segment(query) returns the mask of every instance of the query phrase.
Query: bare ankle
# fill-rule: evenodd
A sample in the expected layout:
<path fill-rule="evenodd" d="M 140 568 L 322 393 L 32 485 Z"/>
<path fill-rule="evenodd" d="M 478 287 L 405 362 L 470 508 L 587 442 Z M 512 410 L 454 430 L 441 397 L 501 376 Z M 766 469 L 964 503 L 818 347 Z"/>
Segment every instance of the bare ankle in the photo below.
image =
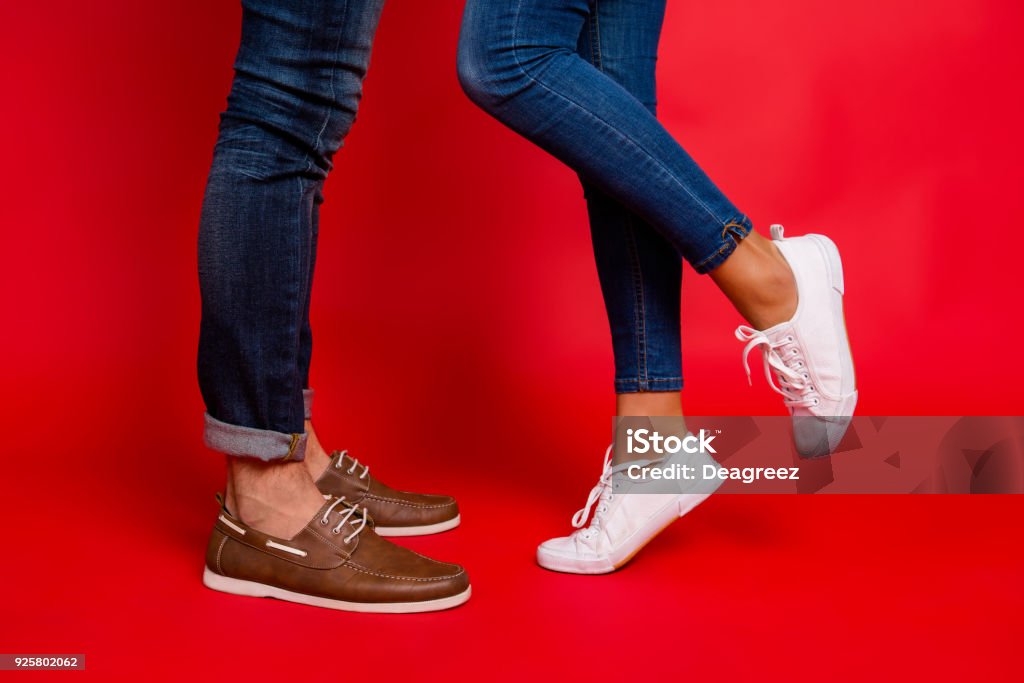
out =
<path fill-rule="evenodd" d="M 301 530 L 323 504 L 323 499 L 302 462 L 288 462 L 268 463 L 252 458 L 229 457 L 225 503 L 229 511 L 247 524 L 265 533 L 283 538 L 291 538 Z"/>
<path fill-rule="evenodd" d="M 757 329 L 765 329 L 792 319 L 796 311 L 798 301 L 796 283 L 791 267 L 774 244 L 767 243 L 771 251 L 771 265 L 766 264 L 761 275 L 761 285 L 757 287 L 752 298 L 756 304 L 750 310 L 748 321 Z"/>
<path fill-rule="evenodd" d="M 330 454 L 324 449 L 319 440 L 310 420 L 306 420 L 304 426 L 307 436 L 305 455 L 303 462 L 311 478 L 315 481 L 320 477 L 327 468 L 330 463 Z"/>
<path fill-rule="evenodd" d="M 791 267 L 773 242 L 752 231 L 748 237 L 741 241 L 738 247 L 722 265 L 711 273 L 711 277 L 740 313 L 756 329 L 765 329 L 791 319 L 797 309 L 797 289 Z"/>

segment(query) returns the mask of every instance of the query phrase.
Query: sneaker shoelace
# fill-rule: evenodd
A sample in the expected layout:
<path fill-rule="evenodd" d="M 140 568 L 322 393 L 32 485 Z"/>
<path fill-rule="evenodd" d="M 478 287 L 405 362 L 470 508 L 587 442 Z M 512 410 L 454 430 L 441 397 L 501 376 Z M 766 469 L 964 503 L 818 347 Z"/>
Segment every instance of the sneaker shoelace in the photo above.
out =
<path fill-rule="evenodd" d="M 343 461 L 347 456 L 352 464 L 346 471 L 349 474 L 353 474 L 358 466 L 362 466 L 363 470 L 358 479 L 364 479 L 368 476 L 369 466 L 361 464 L 357 459 L 349 455 L 347 450 L 341 450 L 337 461 L 334 466 L 337 470 L 342 468 Z"/>
<path fill-rule="evenodd" d="M 784 397 L 784 402 L 789 408 L 818 406 L 820 402 L 819 394 L 811 383 L 801 351 L 793 335 L 788 335 L 774 342 L 763 332 L 742 324 L 736 331 L 736 338 L 747 343 L 743 352 L 743 362 L 748 380 L 752 385 L 751 372 L 748 361 L 749 353 L 758 346 L 762 352 L 766 379 L 773 390 Z M 773 380 L 773 369 L 776 376 Z"/>
<path fill-rule="evenodd" d="M 578 530 L 573 535 L 579 534 L 580 538 L 588 540 L 596 536 L 600 529 L 604 514 L 608 511 L 608 504 L 612 498 L 612 478 L 615 471 L 611 464 L 613 447 L 610 445 L 606 451 L 602 473 L 597 483 L 590 492 L 585 506 L 574 514 L 571 525 Z M 596 503 L 597 505 L 593 518 L 589 526 L 583 529 Z"/>
<path fill-rule="evenodd" d="M 357 528 L 342 539 L 346 545 L 367 526 L 367 518 L 364 510 L 360 510 L 360 505 L 352 503 L 345 503 L 344 511 L 339 511 L 339 521 L 331 530 L 331 534 L 340 534 L 346 523 Z M 330 522 L 330 514 L 341 504 L 345 501 L 345 495 L 336 499 L 325 511 L 320 520 L 320 525 L 327 526 Z"/>

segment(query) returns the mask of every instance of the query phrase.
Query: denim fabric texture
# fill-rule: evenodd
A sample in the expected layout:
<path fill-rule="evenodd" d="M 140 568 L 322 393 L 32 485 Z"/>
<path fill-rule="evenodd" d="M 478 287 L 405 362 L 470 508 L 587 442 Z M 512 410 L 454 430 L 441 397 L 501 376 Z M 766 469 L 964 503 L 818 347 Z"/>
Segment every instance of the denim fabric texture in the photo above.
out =
<path fill-rule="evenodd" d="M 303 421 L 311 416 L 312 392 L 308 383 L 312 341 L 309 312 L 323 183 L 354 121 L 384 0 L 244 0 L 242 36 L 227 108 L 223 113 L 201 213 L 198 248 L 202 308 L 198 360 L 199 383 L 206 406 L 205 439 L 216 451 L 265 459 L 303 459 L 305 444 Z M 611 328 L 617 392 L 670 391 L 682 388 L 679 318 L 682 258 L 703 274 L 720 264 L 750 230 L 750 224 L 656 120 L 655 65 L 666 0 L 468 0 L 457 54 L 459 79 L 472 100 L 501 121 L 561 159 L 579 174 L 587 203 L 596 264 Z"/>
<path fill-rule="evenodd" d="M 682 386 L 679 332 L 680 256 L 702 274 L 720 265 L 751 230 L 751 222 L 726 197 L 656 119 L 655 66 L 666 0 L 467 0 L 458 49 L 458 76 L 465 92 L 482 109 L 568 165 L 580 175 L 587 199 L 596 260 L 610 324 L 615 355 L 617 392 L 676 390 Z"/>
<path fill-rule="evenodd" d="M 235 74 L 220 128 L 201 212 L 198 251 L 202 312 L 198 357 L 199 384 L 207 409 L 205 441 L 219 451 L 265 459 L 303 459 L 305 442 L 303 421 L 312 398 L 308 390 L 312 340 L 309 311 L 323 183 L 355 118 L 383 0 L 243 0 L 242 41 L 234 64 Z"/>

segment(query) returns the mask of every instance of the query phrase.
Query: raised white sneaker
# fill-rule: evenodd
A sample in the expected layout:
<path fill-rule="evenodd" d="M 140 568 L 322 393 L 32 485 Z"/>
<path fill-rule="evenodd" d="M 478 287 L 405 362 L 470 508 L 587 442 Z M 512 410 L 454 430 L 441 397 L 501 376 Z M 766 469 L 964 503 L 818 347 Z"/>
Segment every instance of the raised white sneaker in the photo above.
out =
<path fill-rule="evenodd" d="M 657 463 L 645 461 L 611 465 L 612 446 L 608 446 L 601 478 L 589 494 L 586 505 L 574 515 L 572 523 L 577 530 L 568 536 L 550 539 L 539 545 L 536 560 L 541 567 L 556 571 L 581 574 L 599 574 L 612 572 L 624 565 L 652 539 L 675 520 L 683 516 L 705 500 L 722 482 L 716 479 L 710 481 L 699 478 L 704 464 L 717 464 L 710 456 L 702 453 L 671 456 Z M 664 480 L 635 481 L 626 475 L 628 467 L 640 464 L 670 467 L 683 464 L 693 467 L 698 476 L 697 480 L 668 482 Z M 593 518 L 586 524 L 593 507 Z"/>
<path fill-rule="evenodd" d="M 775 244 L 792 269 L 798 293 L 797 309 L 791 320 L 760 331 L 744 325 L 736 330 L 737 339 L 747 342 L 744 352 L 744 366 L 750 381 L 750 372 L 747 357 L 752 348 L 761 347 L 766 378 L 774 390 L 781 394 L 793 419 L 794 439 L 797 450 L 804 457 L 826 456 L 834 451 L 848 428 L 857 400 L 853 363 L 843 315 L 844 277 L 839 253 L 835 244 L 825 236 L 813 234 L 785 239 L 782 225 L 771 225 L 771 234 Z"/>

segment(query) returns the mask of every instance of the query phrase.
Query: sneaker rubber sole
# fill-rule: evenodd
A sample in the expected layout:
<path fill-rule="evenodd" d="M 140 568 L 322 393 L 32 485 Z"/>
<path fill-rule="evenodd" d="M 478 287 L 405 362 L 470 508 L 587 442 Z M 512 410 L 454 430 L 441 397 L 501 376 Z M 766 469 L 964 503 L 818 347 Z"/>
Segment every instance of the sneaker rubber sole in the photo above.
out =
<path fill-rule="evenodd" d="M 622 544 L 611 553 L 601 557 L 587 559 L 555 553 L 542 548 L 537 549 L 537 562 L 541 567 L 558 572 L 590 575 L 611 573 L 625 565 L 652 540 L 679 518 L 684 516 L 709 497 L 710 493 L 701 494 L 680 494 L 676 500 L 666 505 L 652 516 L 650 520 L 631 534 Z"/>

